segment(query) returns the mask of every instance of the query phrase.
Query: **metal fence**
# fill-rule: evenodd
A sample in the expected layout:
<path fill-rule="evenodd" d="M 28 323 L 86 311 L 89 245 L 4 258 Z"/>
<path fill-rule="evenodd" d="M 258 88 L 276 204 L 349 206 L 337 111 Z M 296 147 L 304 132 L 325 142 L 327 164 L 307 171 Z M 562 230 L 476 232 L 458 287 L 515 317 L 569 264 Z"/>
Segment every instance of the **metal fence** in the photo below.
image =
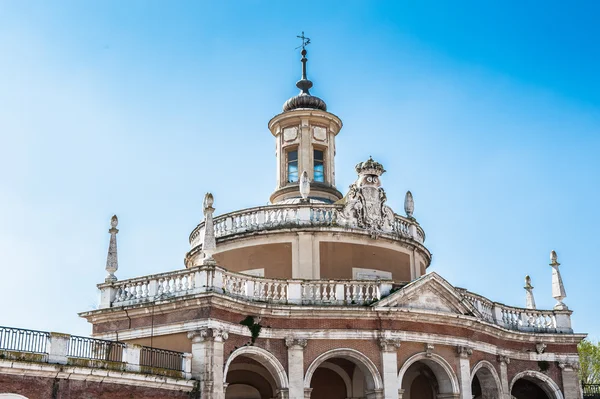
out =
<path fill-rule="evenodd" d="M 24 352 L 46 354 L 47 352 L 47 344 L 50 334 L 47 332 L 21 329 L 9 327 L 0 327 L 0 350 L 4 350 Z"/>
<path fill-rule="evenodd" d="M 143 346 L 141 350 L 140 357 L 140 365 L 142 366 L 155 367 L 179 371 L 184 371 L 184 353 L 180 352 L 148 347 Z"/>
<path fill-rule="evenodd" d="M 69 345 L 67 352 L 67 356 L 72 357 L 106 361 L 123 362 L 123 352 L 125 347 L 125 343 L 77 336 L 70 336 Z"/>
<path fill-rule="evenodd" d="M 600 384 L 588 384 L 582 383 L 582 385 L 583 395 L 584 399 L 600 399 Z"/>

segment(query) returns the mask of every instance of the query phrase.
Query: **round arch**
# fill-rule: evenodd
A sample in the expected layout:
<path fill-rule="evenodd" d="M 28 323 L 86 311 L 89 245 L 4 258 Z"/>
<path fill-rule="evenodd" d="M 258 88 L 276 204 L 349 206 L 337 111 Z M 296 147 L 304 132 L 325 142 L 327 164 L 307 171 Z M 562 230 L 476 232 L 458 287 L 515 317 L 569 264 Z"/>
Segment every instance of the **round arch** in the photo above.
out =
<path fill-rule="evenodd" d="M 346 387 L 346 391 L 350 397 L 350 393 L 354 390 L 352 390 L 352 382 L 350 377 L 343 368 L 333 363 L 325 361 L 320 365 L 321 367 L 329 369 L 337 373 L 342 379 L 343 380 Z"/>
<path fill-rule="evenodd" d="M 10 393 L 0 393 L 0 399 L 29 399 L 26 397 L 18 394 Z"/>
<path fill-rule="evenodd" d="M 405 361 L 398 373 L 398 387 L 402 387 L 402 381 L 406 372 L 411 365 L 419 361 L 420 361 L 427 365 L 433 372 L 438 382 L 440 389 L 440 393 L 460 394 L 458 379 L 451 367 L 445 359 L 436 354 L 422 352 L 414 355 Z"/>
<path fill-rule="evenodd" d="M 511 382 L 509 387 L 509 391 L 512 392 L 513 387 L 516 382 L 520 379 L 524 379 L 532 382 L 539 386 L 548 396 L 551 399 L 565 399 L 557 384 L 548 376 L 540 372 L 531 370 L 527 370 L 519 373 L 514 376 Z"/>
<path fill-rule="evenodd" d="M 365 376 L 367 381 L 367 388 L 370 390 L 376 390 L 383 389 L 383 384 L 380 374 L 375 365 L 370 359 L 360 352 L 356 350 L 348 348 L 339 348 L 330 350 L 320 355 L 311 363 L 306 372 L 304 380 L 304 385 L 305 389 L 310 388 L 312 377 L 317 368 L 324 362 L 329 359 L 337 357 L 349 360 L 356 364 L 361 370 Z"/>
<path fill-rule="evenodd" d="M 236 349 L 228 358 L 224 368 L 224 377 L 226 378 L 232 361 L 239 356 L 245 356 L 256 361 L 262 365 L 269 371 L 277 385 L 277 389 L 288 389 L 288 378 L 284 368 L 277 358 L 272 354 L 264 349 L 253 346 L 243 346 L 243 347 Z"/>
<path fill-rule="evenodd" d="M 489 386 L 491 382 L 492 386 L 493 384 L 492 390 L 496 390 L 498 398 L 502 397 L 502 386 L 501 381 L 494 366 L 490 362 L 485 360 L 481 360 L 472 368 L 471 373 L 471 384 L 477 373 L 483 369 L 486 372 L 478 376 L 480 382 Z"/>

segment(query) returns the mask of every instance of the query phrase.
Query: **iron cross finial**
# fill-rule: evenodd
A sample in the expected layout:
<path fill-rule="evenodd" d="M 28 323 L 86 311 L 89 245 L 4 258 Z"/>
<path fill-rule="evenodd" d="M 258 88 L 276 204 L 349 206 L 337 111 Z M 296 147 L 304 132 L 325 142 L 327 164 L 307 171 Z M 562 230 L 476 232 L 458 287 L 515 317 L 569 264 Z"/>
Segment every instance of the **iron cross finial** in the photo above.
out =
<path fill-rule="evenodd" d="M 310 38 L 304 36 L 304 32 L 301 32 L 303 33 L 299 36 L 296 37 L 299 38 L 302 40 L 302 45 L 297 47 L 296 49 L 300 48 L 300 47 L 304 50 L 307 45 L 310 44 Z"/>

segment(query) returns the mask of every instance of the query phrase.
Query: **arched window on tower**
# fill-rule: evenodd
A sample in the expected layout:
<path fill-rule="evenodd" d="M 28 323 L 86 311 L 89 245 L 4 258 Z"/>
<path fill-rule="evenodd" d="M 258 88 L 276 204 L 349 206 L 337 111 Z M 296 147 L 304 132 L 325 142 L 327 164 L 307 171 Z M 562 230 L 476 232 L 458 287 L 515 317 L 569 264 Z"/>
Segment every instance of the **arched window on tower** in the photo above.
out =
<path fill-rule="evenodd" d="M 292 148 L 294 149 L 290 149 L 286 152 L 287 156 L 287 181 L 291 183 L 298 182 L 298 152 L 297 148 Z"/>
<path fill-rule="evenodd" d="M 313 157 L 314 177 L 313 181 L 318 182 L 324 182 L 324 151 L 316 149 L 314 151 Z"/>

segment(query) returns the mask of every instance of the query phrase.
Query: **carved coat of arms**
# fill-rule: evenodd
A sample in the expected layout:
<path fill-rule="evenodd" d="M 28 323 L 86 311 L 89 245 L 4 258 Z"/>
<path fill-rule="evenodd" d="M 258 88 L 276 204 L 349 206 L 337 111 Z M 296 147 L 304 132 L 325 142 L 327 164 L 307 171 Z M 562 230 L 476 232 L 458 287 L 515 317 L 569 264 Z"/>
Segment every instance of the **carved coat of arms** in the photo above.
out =
<path fill-rule="evenodd" d="M 342 217 L 348 224 L 367 229 L 375 236 L 381 232 L 391 232 L 394 218 L 394 214 L 390 207 L 385 204 L 387 199 L 384 190 L 381 186 L 379 176 L 385 172 L 382 165 L 374 161 L 371 157 L 368 161 L 359 163 L 356 167 L 356 170 L 359 175 L 357 181 L 351 185 L 348 193 L 346 196 L 346 203 L 342 213 Z"/>

